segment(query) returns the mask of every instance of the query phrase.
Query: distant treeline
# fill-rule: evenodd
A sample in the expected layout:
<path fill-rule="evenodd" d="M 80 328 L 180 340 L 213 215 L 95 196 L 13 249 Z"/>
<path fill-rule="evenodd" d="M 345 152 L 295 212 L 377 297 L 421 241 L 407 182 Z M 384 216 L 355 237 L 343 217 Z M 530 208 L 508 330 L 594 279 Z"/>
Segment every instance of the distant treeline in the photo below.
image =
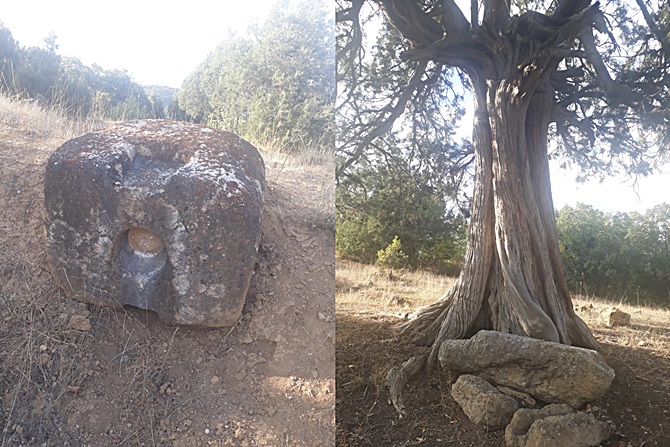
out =
<path fill-rule="evenodd" d="M 52 34 L 45 39 L 43 47 L 22 47 L 13 39 L 11 31 L 0 22 L 0 92 L 38 101 L 41 105 L 62 107 L 71 116 L 124 120 L 142 118 L 168 118 L 192 121 L 234 132 L 257 143 L 268 144 L 294 152 L 314 148 L 332 149 L 334 145 L 335 58 L 334 17 L 329 3 L 325 1 L 292 4 L 285 0 L 278 0 L 263 24 L 250 26 L 243 37 L 231 34 L 185 79 L 180 90 L 157 86 L 140 86 L 124 70 L 105 70 L 96 65 L 86 66 L 78 59 L 59 55 L 56 36 Z"/>
<path fill-rule="evenodd" d="M 566 206 L 558 212 L 557 220 L 559 243 L 572 292 L 635 303 L 644 301 L 660 304 L 670 304 L 670 204 L 659 205 L 641 214 L 636 212 L 622 213 L 605 213 L 585 204 L 578 204 L 574 207 Z"/>
<path fill-rule="evenodd" d="M 424 269 L 454 275 L 458 273 L 464 252 L 467 223 L 461 215 L 446 212 L 446 203 L 410 181 L 394 182 L 391 175 L 368 175 L 377 183 L 367 182 L 367 189 L 359 194 L 349 185 L 338 187 L 336 248 L 339 256 L 365 263 L 376 263 L 382 267 L 400 268 L 404 267 Z M 559 242 L 570 289 L 574 293 L 636 303 L 670 304 L 670 205 L 660 204 L 644 213 L 607 213 L 583 204 L 578 204 L 574 207 L 566 206 L 556 213 Z"/>
<path fill-rule="evenodd" d="M 11 95 L 38 101 L 41 105 L 60 107 L 70 116 L 103 118 L 114 120 L 123 120 L 141 118 L 161 118 L 167 116 L 178 117 L 179 113 L 173 103 L 167 104 L 156 95 L 147 95 L 142 86 L 132 80 L 125 70 L 106 70 L 96 65 L 86 66 L 77 58 L 61 56 L 58 52 L 57 37 L 52 33 L 44 41 L 44 47 L 22 47 L 13 37 L 11 31 L 0 22 L 0 92 Z"/>

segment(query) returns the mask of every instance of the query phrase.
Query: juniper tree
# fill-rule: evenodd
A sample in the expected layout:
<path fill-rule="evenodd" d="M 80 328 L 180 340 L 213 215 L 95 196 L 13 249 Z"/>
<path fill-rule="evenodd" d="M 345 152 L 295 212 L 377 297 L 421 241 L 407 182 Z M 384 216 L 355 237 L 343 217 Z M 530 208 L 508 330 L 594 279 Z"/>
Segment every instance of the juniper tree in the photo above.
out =
<path fill-rule="evenodd" d="M 474 176 L 469 236 L 461 273 L 453 287 L 434 304 L 419 310 L 401 329 L 413 342 L 431 347 L 427 355 L 414 357 L 390 374 L 392 398 L 400 411 L 402 384 L 424 364 L 433 365 L 443 340 L 467 337 L 482 328 L 594 349 L 598 346 L 589 328 L 574 312 L 558 245 L 549 174 L 549 153 L 583 169 L 584 175 L 619 172 L 644 175 L 654 168 L 668 142 L 669 23 L 667 2 L 613 0 L 601 3 L 588 0 L 470 0 L 468 9 L 461 9 L 454 0 L 338 0 L 338 86 L 339 124 L 344 131 L 338 146 L 338 177 L 346 176 L 386 133 L 401 125 L 405 110 L 430 90 L 449 90 L 461 78 L 474 102 L 473 134 Z M 402 40 L 402 49 L 385 55 L 393 60 L 399 82 L 384 92 L 362 92 L 372 55 L 365 35 L 374 15 L 382 16 L 381 30 L 388 29 Z"/>

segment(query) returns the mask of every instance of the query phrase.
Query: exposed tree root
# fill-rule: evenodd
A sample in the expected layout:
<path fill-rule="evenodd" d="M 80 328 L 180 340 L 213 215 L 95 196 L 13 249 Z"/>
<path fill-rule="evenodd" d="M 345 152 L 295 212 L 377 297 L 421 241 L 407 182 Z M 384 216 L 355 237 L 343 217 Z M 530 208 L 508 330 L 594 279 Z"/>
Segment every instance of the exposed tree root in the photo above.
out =
<path fill-rule="evenodd" d="M 412 357 L 399 367 L 392 367 L 387 373 L 385 380 L 385 384 L 389 389 L 390 399 L 396 410 L 401 416 L 405 414 L 404 407 L 402 400 L 403 392 L 405 387 L 423 368 L 426 363 L 427 358 L 426 354 L 421 356 Z"/>

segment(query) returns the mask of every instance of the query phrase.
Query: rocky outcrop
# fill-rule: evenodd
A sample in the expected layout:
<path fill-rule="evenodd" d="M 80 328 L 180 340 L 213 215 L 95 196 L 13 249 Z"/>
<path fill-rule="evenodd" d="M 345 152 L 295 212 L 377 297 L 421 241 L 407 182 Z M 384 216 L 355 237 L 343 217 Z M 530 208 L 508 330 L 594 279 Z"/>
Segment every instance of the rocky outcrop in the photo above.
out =
<path fill-rule="evenodd" d="M 586 403 L 601 397 L 609 387 L 614 377 L 614 371 L 607 364 L 598 352 L 530 338 L 490 331 L 481 331 L 468 340 L 448 340 L 441 345 L 438 357 L 442 367 L 457 373 L 477 375 L 494 384 L 508 387 L 525 392 L 542 401 L 550 403 L 565 403 L 576 409 Z"/>
<path fill-rule="evenodd" d="M 261 219 L 264 182 L 264 164 L 258 151 L 249 143 L 234 134 L 187 123 L 158 120 L 143 120 L 123 124 L 68 141 L 55 151 L 49 159 L 45 176 L 45 195 L 48 262 L 55 281 L 69 297 L 89 303 L 112 306 L 130 305 L 155 311 L 162 320 L 173 323 L 214 327 L 231 326 L 240 317 L 252 276 L 261 234 Z"/>
<path fill-rule="evenodd" d="M 453 385 L 451 392 L 453 398 L 461 407 L 466 416 L 475 424 L 486 427 L 488 429 L 496 429 L 504 427 L 511 421 L 512 417 L 519 407 L 516 400 L 513 397 L 503 394 L 485 380 L 476 376 L 468 375 L 461 375 Z"/>
<path fill-rule="evenodd" d="M 520 409 L 514 415 L 511 422 L 505 430 L 505 439 L 507 447 L 586 447 L 597 446 L 610 437 L 611 429 L 609 425 L 596 419 L 592 414 L 583 412 L 574 413 L 570 406 L 563 404 L 553 404 L 540 409 Z"/>

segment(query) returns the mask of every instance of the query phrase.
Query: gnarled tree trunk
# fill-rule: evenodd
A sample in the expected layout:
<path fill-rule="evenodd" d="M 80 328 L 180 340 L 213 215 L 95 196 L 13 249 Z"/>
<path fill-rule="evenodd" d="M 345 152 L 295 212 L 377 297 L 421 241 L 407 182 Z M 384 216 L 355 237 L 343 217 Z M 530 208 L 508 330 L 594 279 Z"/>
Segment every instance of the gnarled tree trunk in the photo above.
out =
<path fill-rule="evenodd" d="M 476 159 L 476 173 L 468 245 L 460 276 L 449 292 L 436 303 L 420 310 L 403 328 L 403 332 L 411 334 L 413 342 L 432 345 L 429 361 L 434 362 L 442 340 L 465 337 L 481 329 L 488 329 L 595 349 L 597 344 L 590 331 L 573 310 L 559 251 L 550 185 L 547 145 L 547 135 L 553 103 L 553 93 L 547 83 L 533 93 L 523 92 L 519 81 L 512 76 L 508 79 L 472 78 L 475 103 L 474 143 Z"/>
<path fill-rule="evenodd" d="M 456 1 L 374 0 L 390 25 L 406 40 L 409 48 L 399 55 L 413 72 L 406 85 L 376 115 L 377 124 L 359 142 L 345 144 L 345 160 L 338 170 L 339 174 L 361 157 L 374 140 L 392 127 L 410 99 L 428 85 L 435 86 L 445 66 L 454 67 L 469 77 L 475 101 L 474 144 L 476 170 L 469 238 L 461 273 L 451 290 L 436 303 L 420 310 L 401 330 L 415 342 L 432 347 L 428 355 L 411 359 L 402 366 L 389 371 L 392 398 L 396 404 L 405 382 L 425 364 L 434 364 L 443 340 L 468 337 L 480 329 L 489 329 L 595 349 L 598 344 L 587 326 L 573 311 L 558 246 L 549 175 L 547 143 L 549 126 L 553 123 L 570 152 L 599 159 L 593 148 L 596 143 L 613 143 L 614 153 L 636 154 L 637 139 L 630 129 L 643 129 L 632 115 L 648 116 L 661 136 L 659 110 L 667 109 L 659 80 L 667 78 L 666 69 L 647 74 L 647 60 L 667 61 L 668 43 L 642 1 L 637 2 L 652 33 L 640 40 L 642 48 L 630 54 L 633 62 L 620 65 L 603 58 L 600 53 L 618 46 L 597 0 L 559 0 L 551 2 L 514 2 L 510 0 L 470 0 L 469 19 Z M 352 7 L 338 12 L 338 21 L 352 21 L 351 43 L 343 46 L 339 54 L 349 55 L 345 72 L 356 79 L 355 67 L 363 53 L 351 49 L 362 46 L 363 33 L 357 17 L 365 0 L 348 0 Z M 635 158 L 642 172 L 650 166 L 644 157 Z M 649 36 L 659 41 L 661 50 L 650 50 Z M 609 35 L 609 44 L 593 31 Z M 584 151 L 578 146 L 586 142 L 592 146 Z M 363 111 L 357 104 L 352 113 Z M 362 119 L 361 127 L 370 126 Z M 352 92 L 358 87 L 354 79 Z"/>
<path fill-rule="evenodd" d="M 402 333 L 408 334 L 413 342 L 432 346 L 427 358 L 412 358 L 400 368 L 393 368 L 387 377 L 394 405 L 402 412 L 401 394 L 405 384 L 427 361 L 429 366 L 435 363 L 440 346 L 444 340 L 468 337 L 482 328 L 593 349 L 597 349 L 597 343 L 588 327 L 574 312 L 559 251 L 548 164 L 547 137 L 555 95 L 548 82 L 542 80 L 530 91 L 523 89 L 523 78 L 513 72 L 501 77 L 470 75 L 475 99 L 474 144 L 476 169 L 471 218 L 467 248 L 460 275 L 448 293 L 434 304 L 418 310 L 413 318 L 402 326 Z"/>

